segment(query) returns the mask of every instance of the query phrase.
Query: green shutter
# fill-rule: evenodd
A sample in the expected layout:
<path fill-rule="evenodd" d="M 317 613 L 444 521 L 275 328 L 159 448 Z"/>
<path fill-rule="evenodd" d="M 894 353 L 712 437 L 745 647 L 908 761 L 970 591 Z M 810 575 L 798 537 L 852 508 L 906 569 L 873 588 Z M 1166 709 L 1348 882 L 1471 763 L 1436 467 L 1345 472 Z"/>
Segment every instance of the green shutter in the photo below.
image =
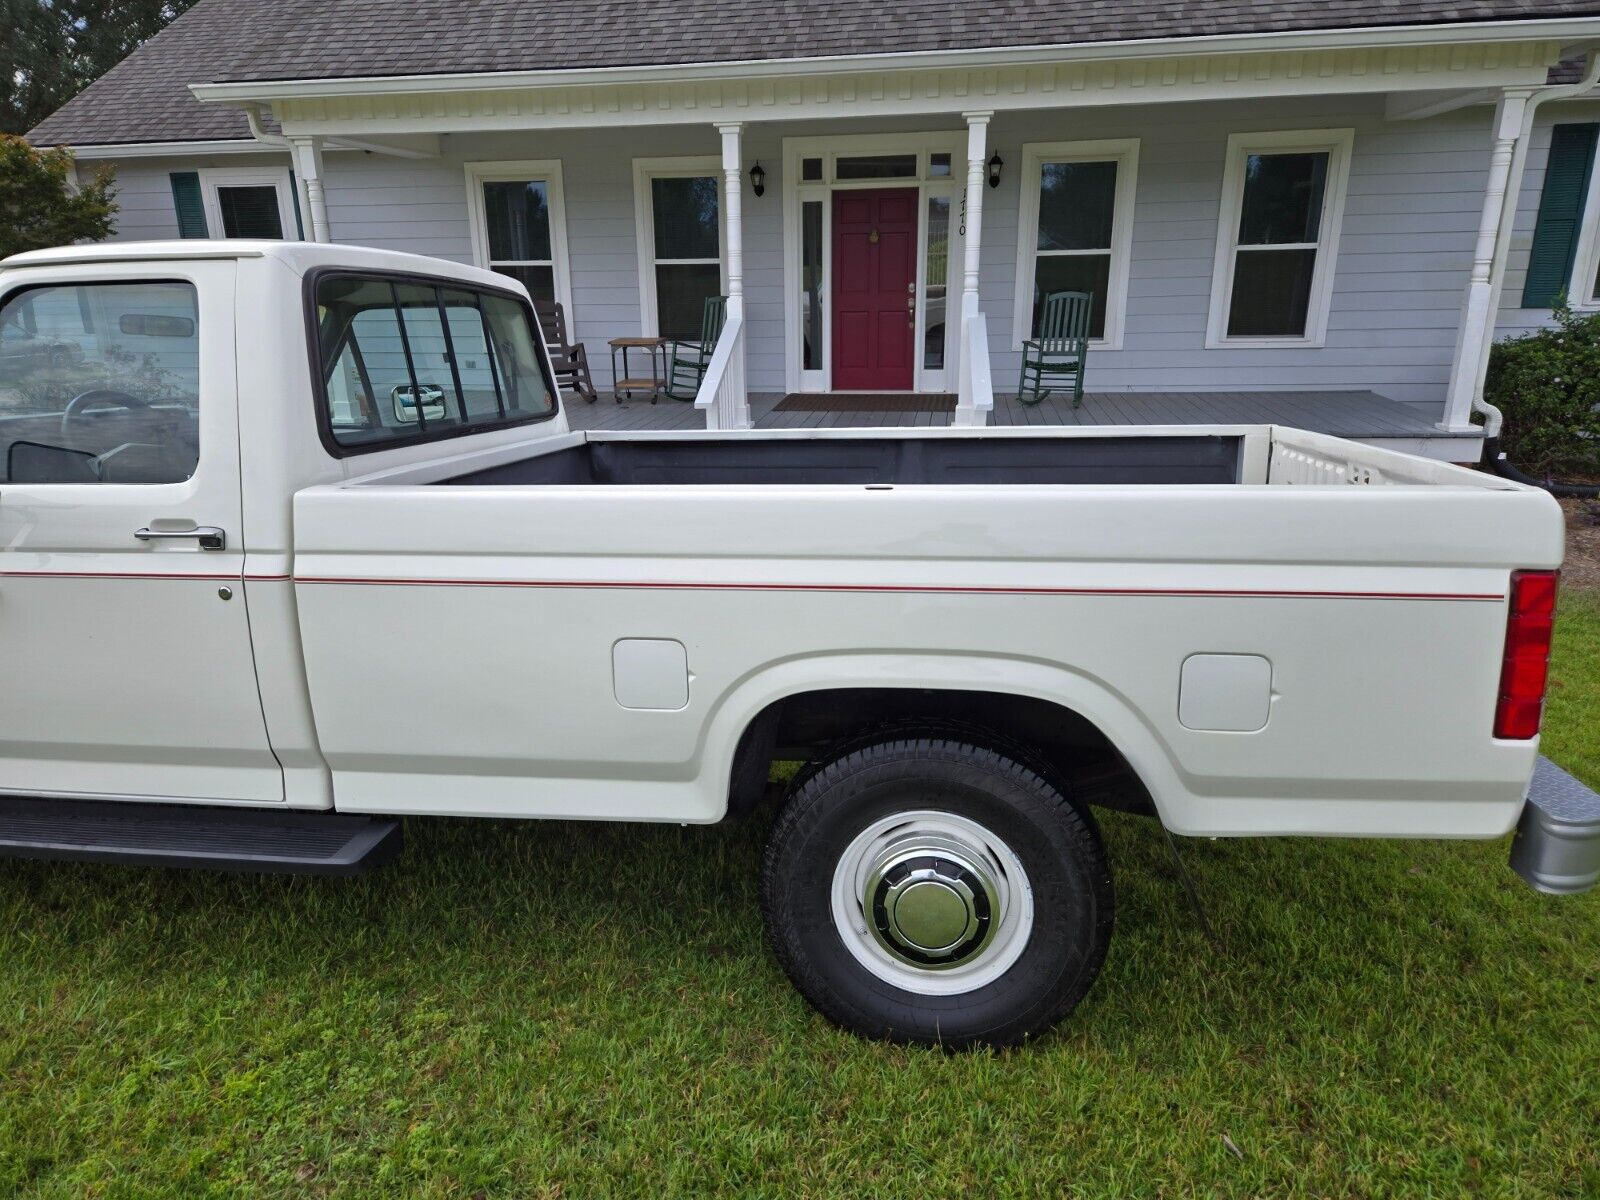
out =
<path fill-rule="evenodd" d="M 1554 125 L 1522 300 L 1523 308 L 1550 308 L 1556 297 L 1568 291 L 1600 123 Z"/>
<path fill-rule="evenodd" d="M 172 190 L 180 237 L 186 239 L 209 237 L 200 182 L 197 172 L 174 172 L 169 175 Z"/>
<path fill-rule="evenodd" d="M 297 240 L 305 240 L 304 224 L 302 219 L 298 188 L 295 173 L 291 169 L 289 179 L 293 203 Z"/>

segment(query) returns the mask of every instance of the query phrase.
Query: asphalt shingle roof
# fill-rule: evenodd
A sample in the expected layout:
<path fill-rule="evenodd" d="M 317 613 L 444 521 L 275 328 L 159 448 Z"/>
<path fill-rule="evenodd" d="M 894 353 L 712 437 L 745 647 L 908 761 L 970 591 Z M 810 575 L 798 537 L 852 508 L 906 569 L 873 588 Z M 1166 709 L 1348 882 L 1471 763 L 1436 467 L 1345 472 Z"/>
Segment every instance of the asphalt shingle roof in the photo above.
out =
<path fill-rule="evenodd" d="M 1400 25 L 1600 16 L 1600 0 L 1095 0 L 1072 4 L 1054 0 L 770 0 L 748 4 L 719 0 L 278 0 L 203 0 L 30 133 L 35 142 L 85 144 L 247 137 L 241 114 L 195 101 L 186 89 L 189 83 L 635 66 L 1116 41 Z"/>

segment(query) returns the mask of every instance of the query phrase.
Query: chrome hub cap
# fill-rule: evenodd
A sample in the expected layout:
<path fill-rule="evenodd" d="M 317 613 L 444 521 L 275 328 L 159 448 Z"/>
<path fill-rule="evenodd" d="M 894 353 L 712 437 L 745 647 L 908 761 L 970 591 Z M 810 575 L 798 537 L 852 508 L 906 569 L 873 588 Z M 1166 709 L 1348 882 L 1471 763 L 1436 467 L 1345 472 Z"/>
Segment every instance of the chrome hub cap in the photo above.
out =
<path fill-rule="evenodd" d="M 1033 920 L 1032 892 L 1016 855 L 983 826 L 954 814 L 926 811 L 901 814 L 875 822 L 852 841 L 836 868 L 832 895 L 835 924 L 850 953 L 876 976 L 899 987 L 925 994 L 957 994 L 984 986 L 1012 966 L 1026 944 Z"/>

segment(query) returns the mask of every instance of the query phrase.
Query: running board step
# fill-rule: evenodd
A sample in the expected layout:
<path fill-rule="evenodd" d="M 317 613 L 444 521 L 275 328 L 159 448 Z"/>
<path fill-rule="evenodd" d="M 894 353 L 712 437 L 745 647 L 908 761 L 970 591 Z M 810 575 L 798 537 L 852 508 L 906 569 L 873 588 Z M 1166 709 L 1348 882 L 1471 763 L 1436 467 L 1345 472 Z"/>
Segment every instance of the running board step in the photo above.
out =
<path fill-rule="evenodd" d="M 399 821 L 344 814 L 203 806 L 0 797 L 0 856 L 255 872 L 348 875 L 362 872 L 393 858 L 402 846 Z"/>

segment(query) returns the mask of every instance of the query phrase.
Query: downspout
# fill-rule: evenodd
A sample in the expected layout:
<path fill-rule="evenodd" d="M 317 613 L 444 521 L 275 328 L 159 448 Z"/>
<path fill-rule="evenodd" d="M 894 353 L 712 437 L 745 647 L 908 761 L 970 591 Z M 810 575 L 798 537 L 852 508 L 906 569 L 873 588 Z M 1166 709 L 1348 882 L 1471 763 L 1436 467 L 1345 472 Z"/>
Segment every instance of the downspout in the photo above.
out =
<path fill-rule="evenodd" d="M 250 103 L 241 105 L 252 137 L 261 144 L 284 149 L 289 153 L 310 223 L 312 240 L 321 243 L 331 243 L 323 184 L 320 147 L 317 137 L 290 137 L 280 133 L 271 133 L 264 128 L 260 106 Z"/>
<path fill-rule="evenodd" d="M 1493 261 L 1489 332 L 1483 343 L 1476 367 L 1471 410 L 1485 417 L 1485 452 L 1490 464 L 1498 464 L 1500 457 L 1498 442 L 1503 420 L 1502 412 L 1484 399 L 1486 376 L 1499 313 L 1509 247 L 1522 192 L 1527 150 L 1538 108 L 1547 101 L 1571 98 L 1584 94 L 1600 84 L 1600 50 L 1590 48 L 1583 78 L 1575 83 L 1544 88 L 1531 94 L 1526 101 L 1510 171 L 1510 183 L 1501 215 Z"/>
<path fill-rule="evenodd" d="M 257 141 L 265 145 L 290 149 L 289 139 L 284 135 L 269 132 L 264 128 L 260 106 L 252 103 L 240 106 L 246 118 L 251 135 Z"/>

